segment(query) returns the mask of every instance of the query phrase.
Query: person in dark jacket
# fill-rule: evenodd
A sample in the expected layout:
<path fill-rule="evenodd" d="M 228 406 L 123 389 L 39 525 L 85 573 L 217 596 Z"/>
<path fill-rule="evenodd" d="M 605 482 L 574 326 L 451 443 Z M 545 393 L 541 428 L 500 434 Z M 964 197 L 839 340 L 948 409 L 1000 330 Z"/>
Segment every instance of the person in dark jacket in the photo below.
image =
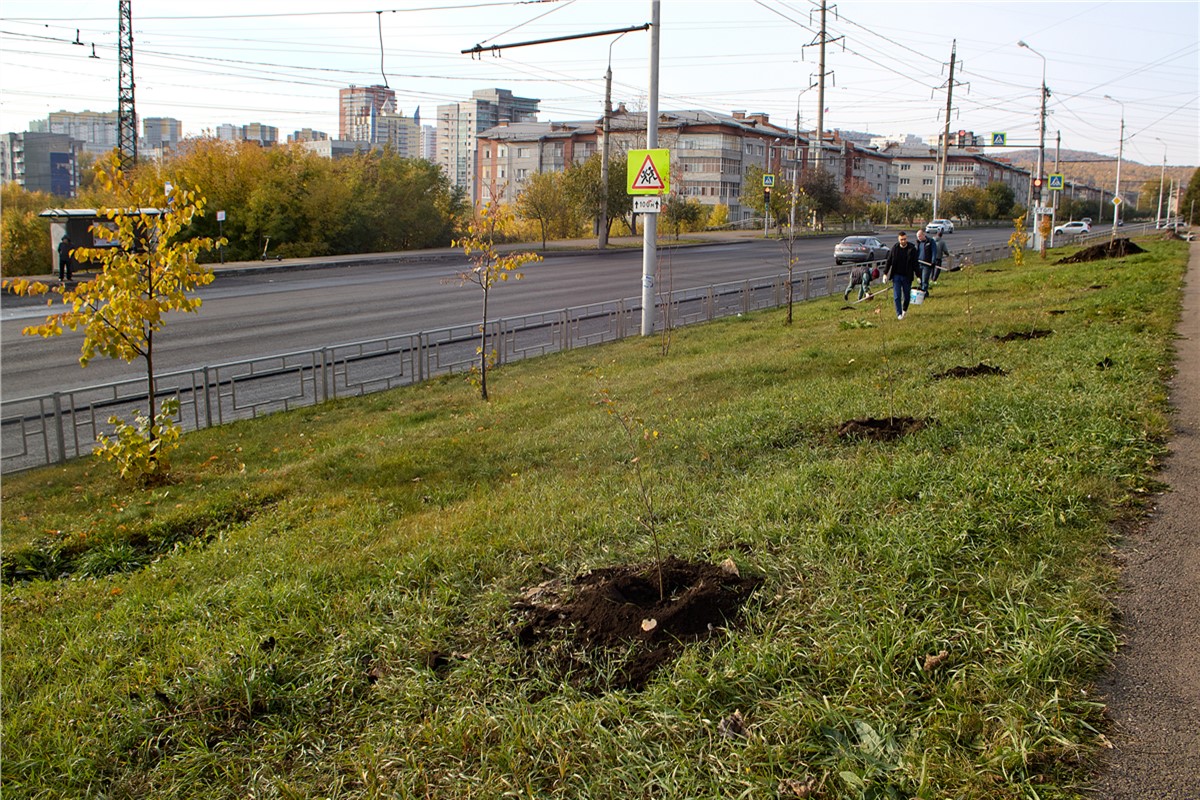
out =
<path fill-rule="evenodd" d="M 875 269 L 869 265 L 857 265 L 851 270 L 849 282 L 844 293 L 844 300 L 848 300 L 850 292 L 857 286 L 858 288 L 858 299 L 861 300 L 869 293 L 869 289 L 872 279 L 877 276 Z"/>
<path fill-rule="evenodd" d="M 918 263 L 920 271 L 920 290 L 928 295 L 930 282 L 934 275 L 939 259 L 939 251 L 937 243 L 927 235 L 924 230 L 919 230 L 917 236 L 916 248 Z"/>
<path fill-rule="evenodd" d="M 951 272 L 951 254 L 944 239 L 944 231 L 938 231 L 935 241 L 938 249 L 938 256 L 933 276 L 933 282 L 936 283 L 943 269 Z"/>
<path fill-rule="evenodd" d="M 58 245 L 57 251 L 58 255 L 59 278 L 61 282 L 66 282 L 71 280 L 72 275 L 71 242 L 67 236 L 63 236 Z"/>
<path fill-rule="evenodd" d="M 897 243 L 889 250 L 885 264 L 885 279 L 892 279 L 895 309 L 898 319 L 904 319 L 909 303 L 913 278 L 918 269 L 917 248 L 908 241 L 906 232 L 900 231 L 897 237 Z"/>

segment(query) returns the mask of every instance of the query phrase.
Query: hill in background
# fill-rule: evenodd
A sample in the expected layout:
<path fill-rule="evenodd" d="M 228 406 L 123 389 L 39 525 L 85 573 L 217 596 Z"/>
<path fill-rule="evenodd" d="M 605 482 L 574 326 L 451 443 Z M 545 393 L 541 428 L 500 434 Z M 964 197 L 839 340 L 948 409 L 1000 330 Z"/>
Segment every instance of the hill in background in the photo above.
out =
<path fill-rule="evenodd" d="M 1115 184 L 1117 164 L 1115 157 L 1093 152 L 1063 149 L 1060 154 L 1060 171 L 1070 180 L 1085 182 L 1094 186 L 1110 188 Z M 1147 165 L 1125 159 L 1121 165 L 1122 186 L 1127 190 L 1138 188 L 1147 181 L 1157 181 L 1162 173 L 1162 165 Z M 1039 150 L 1030 148 L 1000 154 L 992 151 L 991 155 L 1005 158 L 1020 166 L 1036 170 Z M 1180 186 L 1186 187 L 1197 167 L 1191 166 L 1169 166 L 1165 167 L 1167 180 L 1174 178 Z M 1048 173 L 1054 171 L 1054 148 L 1048 146 L 1046 150 L 1046 169 Z"/>

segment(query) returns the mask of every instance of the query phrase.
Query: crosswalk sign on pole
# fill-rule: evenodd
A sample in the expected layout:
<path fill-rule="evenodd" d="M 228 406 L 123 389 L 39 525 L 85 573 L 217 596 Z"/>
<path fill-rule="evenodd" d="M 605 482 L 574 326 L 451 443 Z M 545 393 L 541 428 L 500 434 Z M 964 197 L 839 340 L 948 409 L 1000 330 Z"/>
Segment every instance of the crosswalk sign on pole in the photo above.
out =
<path fill-rule="evenodd" d="M 1064 187 L 1064 175 L 1060 173 L 1053 173 L 1048 176 L 1048 188 L 1053 191 L 1061 191 Z"/>
<path fill-rule="evenodd" d="M 628 150 L 627 171 L 627 195 L 658 195 L 670 193 L 669 149 Z"/>
<path fill-rule="evenodd" d="M 1007 136 L 1006 132 L 991 132 L 991 145 L 1001 147 L 1006 145 L 1006 140 Z"/>

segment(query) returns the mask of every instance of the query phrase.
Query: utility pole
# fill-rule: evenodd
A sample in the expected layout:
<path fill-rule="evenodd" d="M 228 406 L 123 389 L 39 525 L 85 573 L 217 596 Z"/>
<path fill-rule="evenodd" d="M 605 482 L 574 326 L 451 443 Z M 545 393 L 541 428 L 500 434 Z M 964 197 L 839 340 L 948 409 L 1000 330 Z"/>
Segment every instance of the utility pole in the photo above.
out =
<path fill-rule="evenodd" d="M 610 57 L 606 75 L 604 110 L 604 114 L 602 126 L 603 140 L 601 170 L 601 209 L 598 236 L 598 249 L 602 250 L 606 249 L 608 242 L 608 187 L 610 143 L 611 91 L 612 72 L 611 67 L 611 46 L 615 41 L 610 44 Z"/>
<path fill-rule="evenodd" d="M 828 7 L 826 0 L 822 0 L 820 8 L 820 28 L 817 37 L 809 46 L 815 44 L 819 45 L 818 103 L 815 136 L 816 140 L 815 168 L 818 172 L 822 169 L 825 99 L 825 79 L 827 74 L 826 67 L 826 44 L 832 41 L 836 41 L 842 37 L 830 39 L 827 34 L 826 20 Z M 816 224 L 816 210 L 813 214 L 814 229 Z"/>
<path fill-rule="evenodd" d="M 933 218 L 938 219 L 942 216 L 939 210 L 941 197 L 944 193 L 948 160 L 950 118 L 952 110 L 952 99 L 954 84 L 954 76 L 956 57 L 956 40 L 953 39 L 947 86 L 947 97 L 944 127 L 942 139 L 938 173 L 935 188 L 933 207 Z"/>
<path fill-rule="evenodd" d="M 119 54 L 118 136 L 117 147 L 119 164 L 122 170 L 129 169 L 137 164 L 137 123 L 135 105 L 135 86 L 133 68 L 133 37 L 131 15 L 131 0 L 119 0 Z"/>
<path fill-rule="evenodd" d="M 641 335 L 648 336 L 654 332 L 656 257 L 657 213 L 644 214 Z M 660 24 L 660 0 L 652 0 L 652 16 L 651 23 L 649 90 L 647 117 L 647 149 L 655 149 L 658 145 L 658 112 Z"/>
<path fill-rule="evenodd" d="M 1165 179 L 1165 169 L 1167 153 L 1166 143 L 1157 137 L 1154 138 L 1164 145 L 1164 152 L 1161 172 L 1160 173 L 1160 188 L 1158 200 L 1158 209 L 1156 215 L 1156 229 L 1161 228 L 1163 198 Z M 1169 205 L 1168 206 L 1168 216 L 1170 216 Z"/>
<path fill-rule="evenodd" d="M 1035 184 L 1037 191 L 1036 199 L 1031 195 L 1031 203 L 1036 202 L 1039 208 L 1044 207 L 1043 197 L 1045 178 L 1044 168 L 1045 154 L 1045 147 L 1046 105 L 1049 92 L 1046 82 L 1046 76 L 1047 62 L 1046 57 L 1022 40 L 1017 42 L 1018 46 L 1029 50 L 1043 60 L 1041 90 L 1038 173 Z M 1041 230 L 1041 213 L 1033 214 L 1031 218 L 1034 224 L 1033 239 L 1034 249 L 1038 249 L 1044 253 L 1045 244 L 1042 240 Z"/>
<path fill-rule="evenodd" d="M 1122 200 L 1120 192 L 1121 178 L 1121 171 L 1123 156 L 1123 149 L 1125 124 L 1124 109 L 1124 103 L 1109 95 L 1103 97 L 1121 105 L 1120 134 L 1114 198 L 1113 220 L 1110 241 L 1115 241 L 1120 217 L 1120 204 Z"/>
<path fill-rule="evenodd" d="M 1065 188 L 1052 192 L 1052 223 L 1050 237 L 1050 247 L 1054 248 L 1054 230 L 1053 223 L 1057 221 L 1057 214 L 1059 198 Z M 1055 158 L 1055 166 L 1054 170 L 1055 174 L 1060 174 L 1061 134 L 1061 130 L 1057 131 Z"/>

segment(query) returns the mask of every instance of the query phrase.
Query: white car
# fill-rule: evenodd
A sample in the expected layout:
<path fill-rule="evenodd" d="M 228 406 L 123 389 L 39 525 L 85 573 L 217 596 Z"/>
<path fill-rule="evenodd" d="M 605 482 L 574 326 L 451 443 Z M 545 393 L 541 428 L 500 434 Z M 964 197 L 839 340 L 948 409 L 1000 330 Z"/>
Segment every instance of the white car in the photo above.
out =
<path fill-rule="evenodd" d="M 925 229 L 928 234 L 935 234 L 942 232 L 949 234 L 954 232 L 954 226 L 952 221 L 948 219 L 935 219 L 926 225 Z"/>
<path fill-rule="evenodd" d="M 1071 221 L 1054 228 L 1054 235 L 1078 235 L 1090 233 L 1090 224 L 1085 221 Z"/>

